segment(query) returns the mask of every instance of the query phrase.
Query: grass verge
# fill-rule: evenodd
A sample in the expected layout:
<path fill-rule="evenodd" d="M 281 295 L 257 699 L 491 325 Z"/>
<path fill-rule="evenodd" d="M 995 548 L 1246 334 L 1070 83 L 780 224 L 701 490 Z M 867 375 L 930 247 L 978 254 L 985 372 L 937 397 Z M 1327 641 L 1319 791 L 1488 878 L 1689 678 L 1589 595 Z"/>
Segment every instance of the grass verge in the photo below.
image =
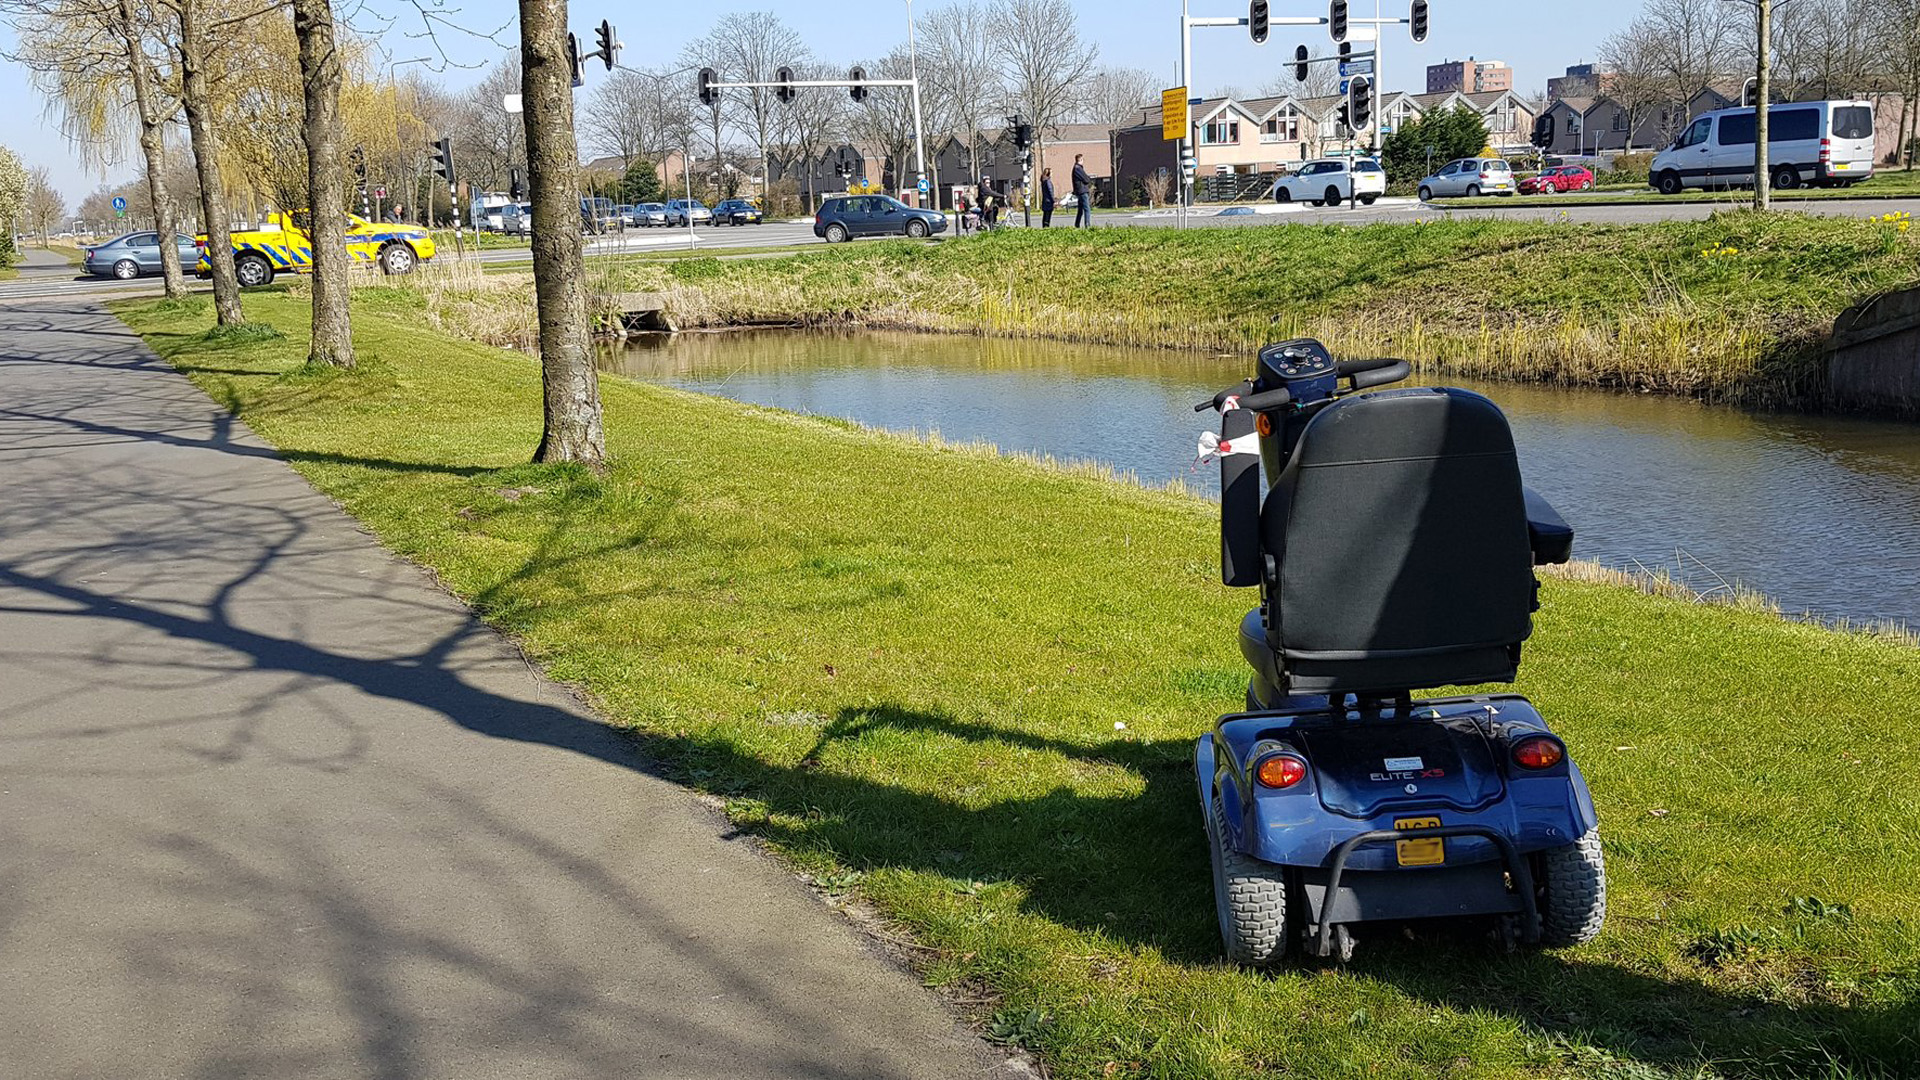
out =
<path fill-rule="evenodd" d="M 576 683 L 683 782 L 725 798 L 730 815 L 835 893 L 859 893 L 912 936 L 924 978 L 951 993 L 991 1037 L 1037 1049 L 1059 1077 L 1761 1077 L 1909 1075 L 1920 1046 L 1919 804 L 1909 797 L 1920 732 L 1903 711 L 1920 693 L 1920 650 L 1744 611 L 1653 597 L 1613 585 L 1551 579 L 1521 684 L 1567 737 L 1592 783 L 1608 844 L 1614 916 L 1599 942 L 1564 954 L 1507 956 L 1480 939 L 1366 940 L 1352 968 L 1252 974 L 1220 964 L 1190 759 L 1192 742 L 1245 686 L 1232 629 L 1249 598 L 1218 586 L 1213 511 L 1201 501 L 1005 458 L 613 379 L 603 382 L 612 473 L 521 465 L 539 437 L 540 378 L 533 362 L 363 309 L 355 323 L 361 371 L 318 378 L 302 369 L 308 313 L 295 297 L 249 294 L 249 315 L 285 336 L 241 345 L 209 339 L 205 304 L 126 302 L 116 308 L 163 356 L 285 452 L 296 468 L 403 554 L 421 561 L 558 677 Z"/>
<path fill-rule="evenodd" d="M 1700 221 L 1613 226 L 1506 220 L 1462 220 L 1368 226 L 1289 224 L 1221 229 L 1012 230 L 935 244 L 864 242 L 777 259 L 594 262 L 590 274 L 602 296 L 643 290 L 661 294 L 677 325 L 852 324 L 1236 352 L 1297 334 L 1320 337 L 1342 355 L 1403 355 L 1436 373 L 1653 389 L 1748 405 L 1818 405 L 1827 385 L 1820 347 L 1840 310 L 1870 294 L 1920 283 L 1920 234 L 1887 221 L 1735 213 Z M 395 287 L 384 302 L 498 344 L 527 345 L 533 337 L 532 295 L 524 277 L 501 273 L 466 282 L 424 274 Z"/>

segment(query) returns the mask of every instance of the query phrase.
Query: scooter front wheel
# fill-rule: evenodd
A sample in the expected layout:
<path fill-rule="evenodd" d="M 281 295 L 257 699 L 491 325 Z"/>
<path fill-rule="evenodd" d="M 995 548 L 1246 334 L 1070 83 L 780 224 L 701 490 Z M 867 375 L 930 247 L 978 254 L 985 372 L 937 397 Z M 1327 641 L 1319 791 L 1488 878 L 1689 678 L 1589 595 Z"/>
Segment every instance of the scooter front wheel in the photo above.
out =
<path fill-rule="evenodd" d="M 1224 804 L 1217 790 L 1211 798 L 1208 830 L 1217 915 L 1227 958 L 1234 963 L 1257 967 L 1272 966 L 1283 959 L 1292 933 L 1293 921 L 1289 916 L 1288 891 L 1282 867 L 1249 857 L 1229 846 Z"/>

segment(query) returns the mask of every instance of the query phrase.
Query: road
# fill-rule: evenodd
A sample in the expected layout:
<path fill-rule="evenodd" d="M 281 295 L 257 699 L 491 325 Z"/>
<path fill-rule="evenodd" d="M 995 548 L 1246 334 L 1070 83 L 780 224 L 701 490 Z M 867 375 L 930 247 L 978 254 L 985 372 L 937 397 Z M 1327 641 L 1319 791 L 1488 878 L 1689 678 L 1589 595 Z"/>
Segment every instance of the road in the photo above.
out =
<path fill-rule="evenodd" d="M 952 1080 L 1009 1068 L 849 925 L 684 790 L 653 776 L 631 740 L 610 729 L 414 566 L 386 551 L 253 435 L 90 303 L 0 307 L 0 671 L 0 1075 L 41 1080 L 126 1077 L 608 1080 L 622 1077 Z M 472 467 L 368 462 L 470 474 Z"/>
<path fill-rule="evenodd" d="M 1186 227 L 1244 227 L 1292 223 L 1330 223 L 1354 226 L 1415 220 L 1486 218 L 1604 224 L 1630 224 L 1674 220 L 1698 220 L 1744 203 L 1738 196 L 1715 202 L 1656 202 L 1625 205 L 1590 205 L 1584 196 L 1570 194 L 1552 203 L 1515 205 L 1494 197 L 1471 209 L 1426 205 L 1412 199 L 1386 199 L 1372 207 L 1326 209 L 1295 205 L 1282 210 L 1226 215 L 1213 211 L 1187 217 Z M 689 248 L 718 255 L 749 248 L 804 247 L 822 244 L 808 223 L 772 222 L 754 226 L 698 228 L 693 245 L 687 243 L 685 229 L 634 229 L 623 237 L 593 241 L 588 246 L 588 257 L 685 251 Z M 160 288 L 154 279 L 125 283 L 104 279 L 76 279 L 64 263 L 53 267 L 23 268 L 20 281 L 0 283 L 0 301 L 152 293 Z M 1820 215 L 1864 217 L 1899 211 L 1920 215 L 1920 198 L 1887 200 L 1824 199 L 1783 202 L 1781 208 Z M 1095 227 L 1179 227 L 1182 219 L 1168 211 L 1145 213 L 1101 213 Z M 531 257 L 525 247 L 483 250 L 475 257 L 489 266 L 524 262 Z"/>

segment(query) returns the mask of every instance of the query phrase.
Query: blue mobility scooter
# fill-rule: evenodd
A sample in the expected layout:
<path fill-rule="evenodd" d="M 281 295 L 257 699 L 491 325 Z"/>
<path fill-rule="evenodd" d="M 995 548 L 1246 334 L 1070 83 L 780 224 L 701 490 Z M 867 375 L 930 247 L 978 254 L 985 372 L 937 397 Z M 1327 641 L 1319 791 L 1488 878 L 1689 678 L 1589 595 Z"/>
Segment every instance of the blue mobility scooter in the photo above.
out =
<path fill-rule="evenodd" d="M 1605 877 L 1595 811 L 1581 773 L 1528 699 L 1511 693 L 1415 699 L 1416 689 L 1512 682 L 1538 602 L 1533 566 L 1569 560 L 1573 532 L 1542 498 L 1523 488 L 1507 419 L 1486 397 L 1457 388 L 1403 388 L 1362 393 L 1408 377 L 1404 360 L 1335 361 L 1318 341 L 1296 339 L 1262 349 L 1256 376 L 1196 407 L 1221 412 L 1222 576 L 1228 587 L 1260 587 L 1261 603 L 1240 625 L 1240 648 L 1252 668 L 1245 711 L 1223 716 L 1196 747 L 1197 780 L 1210 846 L 1217 914 L 1228 957 L 1241 965 L 1272 965 L 1296 947 L 1309 956 L 1350 959 L 1357 924 L 1444 918 L 1483 918 L 1509 945 L 1570 946 L 1595 937 L 1605 916 Z"/>

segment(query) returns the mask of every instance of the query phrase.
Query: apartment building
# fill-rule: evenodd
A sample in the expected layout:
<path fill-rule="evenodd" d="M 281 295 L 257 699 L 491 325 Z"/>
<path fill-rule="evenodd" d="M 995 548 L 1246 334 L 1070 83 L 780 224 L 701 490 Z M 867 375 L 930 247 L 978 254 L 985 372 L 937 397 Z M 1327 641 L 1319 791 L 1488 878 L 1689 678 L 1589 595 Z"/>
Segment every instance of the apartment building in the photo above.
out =
<path fill-rule="evenodd" d="M 1495 60 L 1483 61 L 1470 57 L 1465 61 L 1451 60 L 1427 67 L 1427 94 L 1450 92 L 1473 94 L 1513 90 L 1513 73 L 1511 68 L 1503 62 Z"/>

